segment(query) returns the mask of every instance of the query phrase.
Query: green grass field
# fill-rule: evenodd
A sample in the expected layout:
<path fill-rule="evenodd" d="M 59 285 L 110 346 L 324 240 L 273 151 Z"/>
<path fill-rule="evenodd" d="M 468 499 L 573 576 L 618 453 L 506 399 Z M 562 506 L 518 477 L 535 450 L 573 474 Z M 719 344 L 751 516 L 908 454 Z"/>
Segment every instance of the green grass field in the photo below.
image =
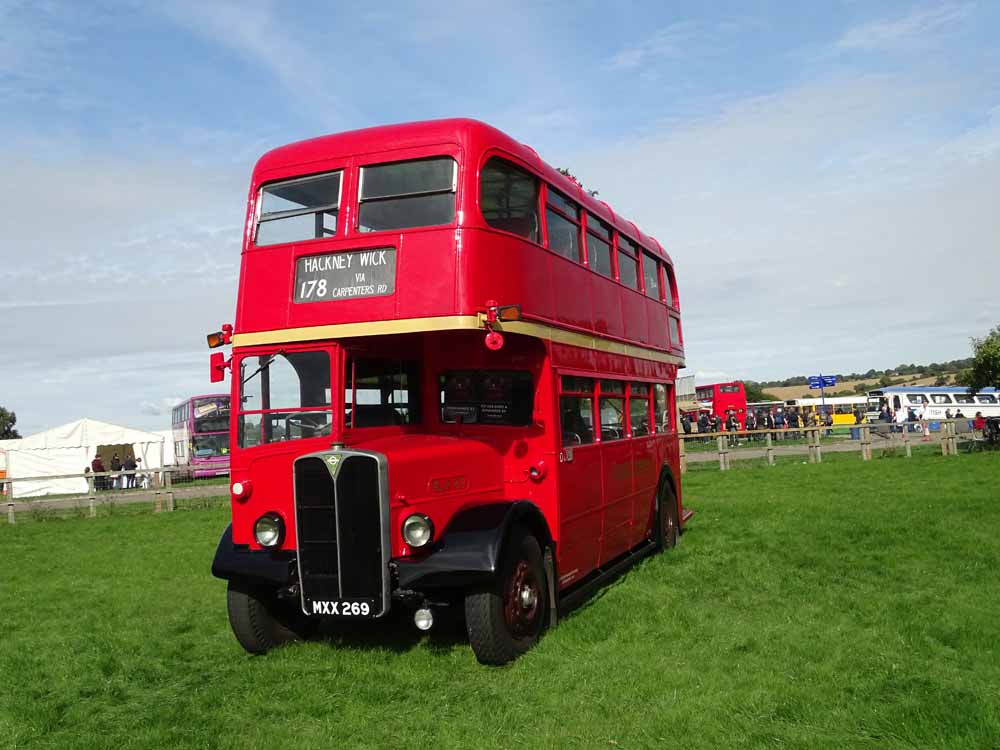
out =
<path fill-rule="evenodd" d="M 0 748 L 546 748 L 550 747 L 621 748 L 1000 748 L 1000 490 L 1000 452 L 967 456 L 793 464 L 726 473 L 699 471 L 685 477 L 686 504 L 698 510 L 678 550 L 648 560 L 558 625 L 535 650 L 507 669 L 482 668 L 454 625 L 422 639 L 406 621 L 352 632 L 337 640 L 296 645 L 257 659 L 245 655 L 230 634 L 224 607 L 225 583 L 209 577 L 210 560 L 228 511 L 211 505 L 171 514 L 121 513 L 96 519 L 33 520 L 0 528 L 0 676 Z"/>

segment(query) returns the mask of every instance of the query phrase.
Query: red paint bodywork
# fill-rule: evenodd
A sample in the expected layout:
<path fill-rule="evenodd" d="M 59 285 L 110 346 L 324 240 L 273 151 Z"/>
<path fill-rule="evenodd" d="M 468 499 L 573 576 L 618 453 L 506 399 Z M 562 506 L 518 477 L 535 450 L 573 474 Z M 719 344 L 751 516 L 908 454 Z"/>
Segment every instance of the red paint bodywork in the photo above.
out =
<path fill-rule="evenodd" d="M 373 128 L 317 138 L 277 148 L 263 156 L 254 168 L 248 201 L 234 335 L 314 326 L 478 314 L 489 300 L 520 305 L 524 320 L 620 343 L 636 344 L 682 360 L 682 343 L 669 341 L 668 318 L 680 318 L 671 259 L 658 243 L 541 160 L 534 151 L 486 124 L 458 119 Z M 232 421 L 231 479 L 253 481 L 251 497 L 233 501 L 233 542 L 254 548 L 252 523 L 267 510 L 281 514 L 288 530 L 281 547 L 295 550 L 296 539 L 292 497 L 292 459 L 328 447 L 336 441 L 388 457 L 393 558 L 411 555 L 398 532 L 404 517 L 417 510 L 430 517 L 439 536 L 456 510 L 478 503 L 528 499 L 540 507 L 555 541 L 561 585 L 568 585 L 645 538 L 651 529 L 657 481 L 664 466 L 679 480 L 676 426 L 649 436 L 576 447 L 570 463 L 560 443 L 559 382 L 563 374 L 673 384 L 679 365 L 504 331 L 504 347 L 495 352 L 485 347 L 482 330 L 419 332 L 256 346 L 234 346 L 232 374 L 238 373 L 242 357 L 284 351 L 327 349 L 334 361 L 331 390 L 335 422 L 332 435 L 240 449 L 236 413 Z M 671 305 L 652 299 L 536 243 L 488 226 L 479 211 L 479 170 L 491 156 L 500 156 L 541 179 L 543 202 L 548 183 L 662 260 L 660 288 L 669 287 Z M 363 233 L 356 230 L 359 166 L 449 154 L 458 161 L 456 220 L 449 226 Z M 342 376 L 345 350 L 361 346 L 376 355 L 409 351 L 421 365 L 423 422 L 412 426 L 344 428 Z M 336 237 L 259 247 L 253 243 L 259 188 L 267 182 L 342 169 L 344 177 Z M 527 427 L 442 423 L 438 390 L 431 387 L 443 369 L 492 369 L 529 369 L 536 383 L 532 424 Z M 397 249 L 396 293 L 387 296 L 301 304 L 292 303 L 296 259 L 306 255 L 387 247 Z M 233 404 L 240 404 L 238 377 L 233 377 Z M 538 478 L 530 476 L 532 466 L 546 467 Z M 668 413 L 675 412 L 672 386 Z"/>

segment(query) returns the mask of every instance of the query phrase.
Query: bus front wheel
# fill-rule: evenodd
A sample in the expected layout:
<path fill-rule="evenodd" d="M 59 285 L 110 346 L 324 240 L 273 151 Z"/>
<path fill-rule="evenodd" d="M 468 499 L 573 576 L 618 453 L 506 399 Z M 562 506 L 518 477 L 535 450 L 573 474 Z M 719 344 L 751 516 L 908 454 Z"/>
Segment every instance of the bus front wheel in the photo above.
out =
<path fill-rule="evenodd" d="M 302 639 L 305 631 L 300 622 L 303 618 L 294 611 L 294 607 L 278 600 L 270 590 L 237 581 L 229 581 L 227 592 L 227 607 L 230 625 L 237 640 L 248 653 L 261 654 L 286 643 Z"/>
<path fill-rule="evenodd" d="M 541 549 L 535 537 L 525 529 L 515 528 L 507 541 L 498 578 L 489 590 L 468 594 L 465 599 L 465 610 L 467 630 L 471 646 L 480 664 L 503 665 L 514 660 L 537 643 L 549 616 L 549 593 Z"/>

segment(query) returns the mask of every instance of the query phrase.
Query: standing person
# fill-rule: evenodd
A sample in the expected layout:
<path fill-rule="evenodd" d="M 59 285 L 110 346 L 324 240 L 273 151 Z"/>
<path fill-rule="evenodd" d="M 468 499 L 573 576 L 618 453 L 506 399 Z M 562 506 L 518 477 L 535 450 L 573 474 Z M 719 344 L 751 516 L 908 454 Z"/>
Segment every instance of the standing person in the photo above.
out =
<path fill-rule="evenodd" d="M 106 472 L 100 453 L 97 453 L 91 463 L 91 470 L 96 474 Z M 106 488 L 107 477 L 101 476 L 94 476 L 95 488 L 98 490 L 102 490 Z"/>
<path fill-rule="evenodd" d="M 958 408 L 954 416 L 955 419 L 960 419 L 965 418 L 964 414 L 962 413 L 961 408 Z"/>
<path fill-rule="evenodd" d="M 930 440 L 929 424 L 927 418 L 927 411 L 926 404 L 921 403 L 917 410 L 916 417 L 922 427 L 922 441 L 927 442 Z"/>
<path fill-rule="evenodd" d="M 788 428 L 792 431 L 789 436 L 792 440 L 798 438 L 798 434 L 797 429 L 798 429 L 800 420 L 798 411 L 793 408 L 788 412 L 787 417 Z"/>
<path fill-rule="evenodd" d="M 895 418 L 896 430 L 901 433 L 907 429 L 908 414 L 906 409 L 901 407 L 896 412 Z"/>
<path fill-rule="evenodd" d="M 122 463 L 116 451 L 111 460 L 110 468 L 112 472 L 120 472 L 122 469 Z M 112 485 L 115 489 L 120 488 L 121 476 L 117 474 L 112 477 Z"/>
<path fill-rule="evenodd" d="M 133 453 L 126 456 L 123 466 L 126 472 L 131 472 L 125 478 L 125 486 L 130 489 L 136 487 L 136 478 L 135 471 L 137 467 L 137 463 Z"/>
<path fill-rule="evenodd" d="M 702 412 L 698 418 L 698 431 L 702 434 L 707 434 L 710 430 L 710 422 L 707 413 Z M 708 442 L 708 437 L 702 438 L 702 442 Z"/>
<path fill-rule="evenodd" d="M 886 423 L 892 423 L 892 417 L 887 406 L 888 405 L 883 404 L 880 410 L 879 417 L 879 421 Z"/>
<path fill-rule="evenodd" d="M 769 409 L 761 413 L 761 417 L 758 421 L 760 428 L 774 431 L 775 425 L 774 416 L 770 409 Z M 773 432 L 772 432 L 772 438 L 776 437 Z"/>
<path fill-rule="evenodd" d="M 748 431 L 753 431 L 757 429 L 757 423 L 756 416 L 753 410 L 748 409 L 745 422 L 745 429 Z M 748 440 L 753 441 L 759 439 L 759 435 L 750 435 Z"/>
<path fill-rule="evenodd" d="M 953 418 L 953 416 L 950 408 L 947 408 L 945 412 L 945 419 L 949 420 Z"/>
<path fill-rule="evenodd" d="M 973 419 L 972 426 L 975 433 L 976 431 L 981 437 L 986 426 L 986 420 L 981 411 L 977 411 Z"/>
<path fill-rule="evenodd" d="M 692 431 L 692 427 L 690 417 L 686 413 L 681 415 L 681 423 L 684 434 L 689 435 Z"/>
<path fill-rule="evenodd" d="M 726 422 L 726 428 L 729 433 L 729 443 L 730 447 L 735 447 L 739 446 L 737 432 L 740 426 L 739 422 L 734 411 L 730 410 L 727 415 Z"/>
<path fill-rule="evenodd" d="M 834 423 L 833 416 L 828 409 L 824 414 L 823 423 L 826 428 L 825 433 L 828 437 L 831 433 L 831 429 Z"/>
<path fill-rule="evenodd" d="M 783 439 L 783 433 L 786 427 L 786 417 L 782 408 L 778 408 L 773 419 L 774 425 L 777 431 L 774 436 L 777 440 Z"/>

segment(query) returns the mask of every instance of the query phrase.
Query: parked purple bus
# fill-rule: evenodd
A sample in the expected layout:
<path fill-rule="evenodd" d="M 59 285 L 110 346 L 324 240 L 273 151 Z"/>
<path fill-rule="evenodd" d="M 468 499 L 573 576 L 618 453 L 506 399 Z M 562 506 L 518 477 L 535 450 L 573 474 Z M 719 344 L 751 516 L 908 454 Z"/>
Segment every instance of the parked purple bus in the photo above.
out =
<path fill-rule="evenodd" d="M 172 413 L 172 425 L 176 466 L 182 469 L 189 468 L 192 476 L 196 478 L 228 475 L 230 468 L 229 422 L 230 414 L 230 396 L 225 394 L 193 396 L 174 407 Z"/>

